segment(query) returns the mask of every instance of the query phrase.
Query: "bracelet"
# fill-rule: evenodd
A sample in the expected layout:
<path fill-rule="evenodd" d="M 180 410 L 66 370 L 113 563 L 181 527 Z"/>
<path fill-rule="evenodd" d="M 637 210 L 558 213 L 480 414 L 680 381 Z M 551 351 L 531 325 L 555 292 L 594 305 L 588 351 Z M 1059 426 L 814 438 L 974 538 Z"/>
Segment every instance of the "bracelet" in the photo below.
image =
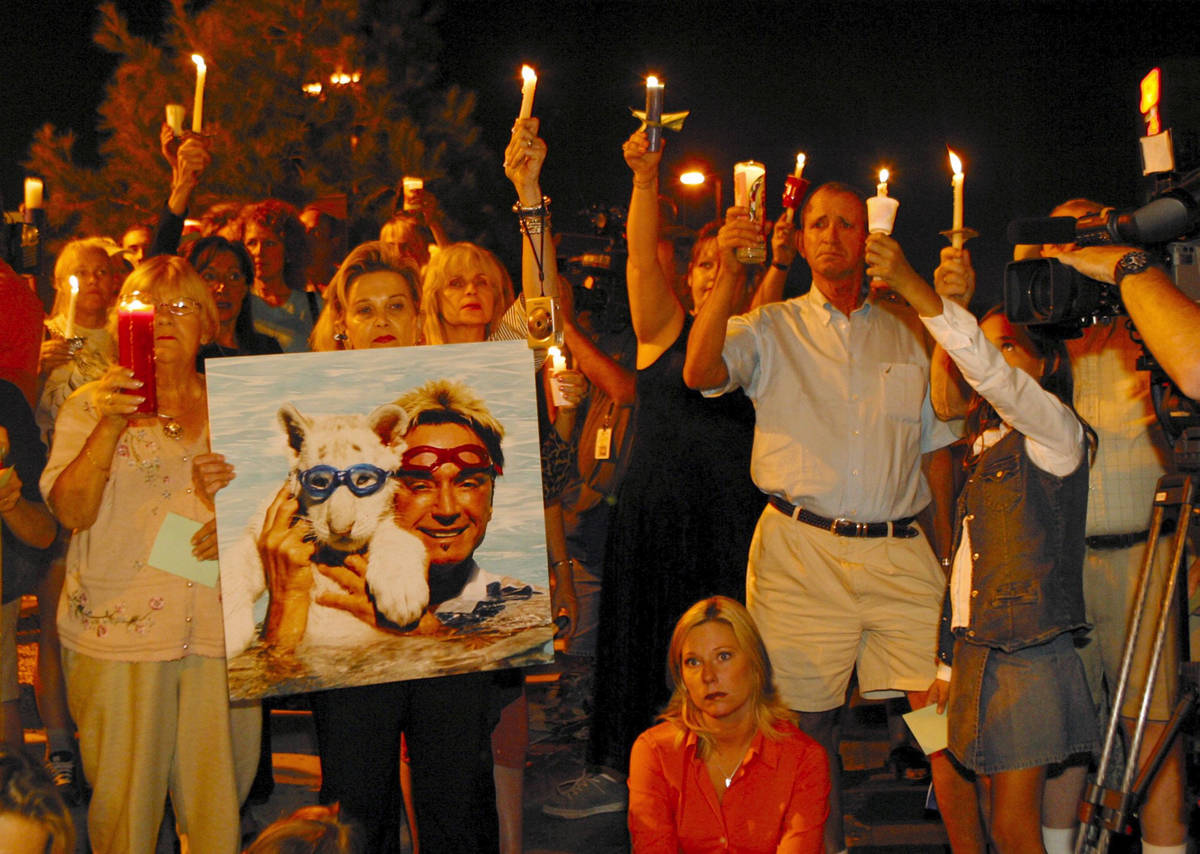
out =
<path fill-rule="evenodd" d="M 108 474 L 111 470 L 111 464 L 107 467 L 100 465 L 92 456 L 86 442 L 83 448 L 84 455 L 88 462 L 92 464 L 96 469 L 106 474 Z"/>
<path fill-rule="evenodd" d="M 538 236 L 543 234 L 545 230 L 549 228 L 550 222 L 550 218 L 548 214 L 544 216 L 525 216 L 523 215 L 519 217 L 519 233 L 526 234 L 532 236 Z"/>
<path fill-rule="evenodd" d="M 527 207 L 522 206 L 519 199 L 514 205 L 512 209 L 522 220 L 528 217 L 543 217 L 548 214 L 549 206 L 552 200 L 547 196 L 543 196 L 539 204 Z"/>
<path fill-rule="evenodd" d="M 790 265 L 781 264 L 776 262 L 772 262 L 771 266 L 776 269 L 783 271 L 787 271 L 790 267 Z"/>

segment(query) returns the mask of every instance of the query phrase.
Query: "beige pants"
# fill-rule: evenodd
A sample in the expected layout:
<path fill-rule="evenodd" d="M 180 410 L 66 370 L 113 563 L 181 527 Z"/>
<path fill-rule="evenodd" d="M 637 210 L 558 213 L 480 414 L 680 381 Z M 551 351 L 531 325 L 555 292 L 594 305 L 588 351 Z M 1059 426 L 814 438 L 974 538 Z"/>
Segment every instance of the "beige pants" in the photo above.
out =
<path fill-rule="evenodd" d="M 153 854 L 166 796 L 169 791 L 184 852 L 199 854 L 233 854 L 239 850 L 239 790 L 234 759 L 235 743 L 226 686 L 225 660 L 195 656 L 168 662 L 127 662 L 102 660 L 64 649 L 64 665 L 70 709 L 79 729 L 80 752 L 85 772 L 94 790 L 88 813 L 88 834 L 93 851 L 99 854 Z M 251 739 L 238 742 L 238 753 L 245 753 Z M 258 714 L 257 710 L 246 710 L 238 715 Z"/>

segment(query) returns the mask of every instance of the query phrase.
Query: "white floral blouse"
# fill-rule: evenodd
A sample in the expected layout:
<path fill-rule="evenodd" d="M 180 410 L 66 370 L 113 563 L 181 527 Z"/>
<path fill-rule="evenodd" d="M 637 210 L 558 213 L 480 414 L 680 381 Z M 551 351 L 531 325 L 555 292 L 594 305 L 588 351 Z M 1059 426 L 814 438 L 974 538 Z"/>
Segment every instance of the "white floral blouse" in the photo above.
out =
<path fill-rule="evenodd" d="M 148 560 L 161 525 L 169 512 L 203 523 L 214 515 L 195 494 L 192 482 L 192 460 L 209 449 L 207 432 L 198 442 L 170 438 L 163 432 L 160 422 L 128 427 L 118 443 L 96 521 L 87 529 L 73 532 L 67 557 L 66 578 L 58 609 L 58 628 L 64 647 L 101 659 L 128 661 L 170 661 L 189 655 L 224 657 L 224 645 L 219 588 L 197 583 L 149 564 Z M 60 410 L 49 460 L 39 484 L 44 496 L 48 496 L 56 479 L 80 451 L 99 418 L 90 405 L 90 383 L 71 396 Z"/>

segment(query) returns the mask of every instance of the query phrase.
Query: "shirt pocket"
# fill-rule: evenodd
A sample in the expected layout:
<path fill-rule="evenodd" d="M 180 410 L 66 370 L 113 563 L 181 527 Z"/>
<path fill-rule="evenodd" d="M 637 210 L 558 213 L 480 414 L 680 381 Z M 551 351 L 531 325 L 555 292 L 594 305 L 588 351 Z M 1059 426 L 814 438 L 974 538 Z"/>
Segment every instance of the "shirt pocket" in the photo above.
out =
<path fill-rule="evenodd" d="M 882 363 L 879 368 L 882 386 L 884 411 L 888 417 L 911 423 L 919 423 L 921 419 L 921 410 L 925 390 L 926 372 L 921 366 L 903 363 Z"/>
<path fill-rule="evenodd" d="M 1016 460 L 1010 458 L 980 469 L 974 476 L 978 483 L 978 487 L 983 506 L 987 511 L 1006 513 L 1016 509 L 1022 497 L 1018 489 L 1017 478 L 1018 469 Z"/>

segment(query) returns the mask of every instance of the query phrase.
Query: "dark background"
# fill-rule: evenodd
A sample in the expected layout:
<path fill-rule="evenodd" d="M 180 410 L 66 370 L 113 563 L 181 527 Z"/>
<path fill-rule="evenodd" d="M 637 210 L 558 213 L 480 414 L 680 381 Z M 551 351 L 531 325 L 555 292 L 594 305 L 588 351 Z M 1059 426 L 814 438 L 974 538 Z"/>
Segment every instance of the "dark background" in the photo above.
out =
<path fill-rule="evenodd" d="M 784 179 L 800 149 L 808 154 L 807 176 L 814 184 L 837 178 L 871 191 L 880 165 L 891 169 L 890 192 L 902 202 L 895 232 L 918 270 L 931 273 L 952 214 L 947 144 L 964 158 L 966 173 L 966 224 L 982 232 L 970 245 L 983 282 L 995 283 L 1011 249 L 1003 240 L 1003 227 L 1012 217 L 1044 215 L 1058 201 L 1083 194 L 1122 207 L 1140 202 L 1138 82 L 1150 68 L 1170 58 L 1196 61 L 1196 5 L 1183 2 L 971 2 L 779 3 L 472 2 L 442 2 L 440 66 L 446 83 L 455 82 L 478 92 L 477 120 L 498 162 L 520 101 L 518 67 L 526 61 L 540 72 L 535 108 L 551 151 L 542 186 L 555 201 L 556 223 L 592 203 L 625 204 L 630 178 L 619 151 L 622 141 L 636 126 L 627 108 L 643 104 L 645 74 L 656 73 L 666 84 L 666 110 L 691 109 L 683 134 L 668 134 L 662 185 L 679 199 L 686 223 L 696 226 L 712 212 L 711 194 L 681 191 L 673 179 L 685 166 L 700 165 L 721 174 L 729 204 L 734 161 L 755 158 L 767 166 L 769 214 L 776 213 Z M 89 4 L 70 0 L 4 1 L 5 51 L 0 52 L 0 190 L 10 211 L 20 202 L 22 162 L 34 129 L 46 121 L 75 131 L 81 161 L 96 160 L 95 110 L 115 61 L 90 42 L 98 13 Z M 117 0 L 135 32 L 152 35 L 160 26 L 166 0 Z M 209 91 L 207 99 L 234 95 Z"/>

